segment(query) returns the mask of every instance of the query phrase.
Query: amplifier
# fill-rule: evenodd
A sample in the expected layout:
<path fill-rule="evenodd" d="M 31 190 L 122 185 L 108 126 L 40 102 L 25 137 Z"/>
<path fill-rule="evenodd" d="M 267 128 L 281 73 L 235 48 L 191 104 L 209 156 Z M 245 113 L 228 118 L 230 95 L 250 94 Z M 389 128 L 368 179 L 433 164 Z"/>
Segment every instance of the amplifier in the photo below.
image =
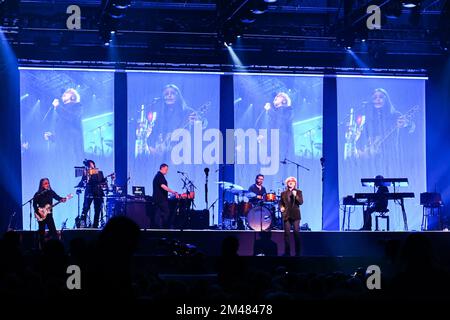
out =
<path fill-rule="evenodd" d="M 190 226 L 188 226 L 192 229 L 209 229 L 209 211 L 207 210 L 191 210 L 190 213 Z"/>
<path fill-rule="evenodd" d="M 144 229 L 148 229 L 152 228 L 152 206 L 151 202 L 145 201 L 127 201 L 126 206 L 126 216 L 138 224 L 139 228 Z"/>
<path fill-rule="evenodd" d="M 420 204 L 424 206 L 431 207 L 438 207 L 442 205 L 442 200 L 441 195 L 440 193 L 430 192 L 420 193 Z"/>

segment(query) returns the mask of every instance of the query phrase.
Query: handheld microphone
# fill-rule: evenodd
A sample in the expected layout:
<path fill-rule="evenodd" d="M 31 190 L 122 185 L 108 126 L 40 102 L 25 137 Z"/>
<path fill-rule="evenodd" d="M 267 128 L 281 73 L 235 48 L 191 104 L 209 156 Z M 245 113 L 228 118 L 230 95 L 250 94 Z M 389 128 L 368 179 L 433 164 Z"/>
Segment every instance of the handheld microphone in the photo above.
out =
<path fill-rule="evenodd" d="M 210 169 L 209 168 L 205 168 L 204 171 L 206 176 L 208 176 Z"/>

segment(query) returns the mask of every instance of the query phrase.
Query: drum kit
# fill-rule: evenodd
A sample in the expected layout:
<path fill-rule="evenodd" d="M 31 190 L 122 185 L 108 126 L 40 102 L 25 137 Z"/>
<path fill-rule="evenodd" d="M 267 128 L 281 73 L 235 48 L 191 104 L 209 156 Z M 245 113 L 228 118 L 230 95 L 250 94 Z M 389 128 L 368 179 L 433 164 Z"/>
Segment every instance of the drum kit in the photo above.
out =
<path fill-rule="evenodd" d="M 233 195 L 233 201 L 224 202 L 222 214 L 222 228 L 228 230 L 244 230 L 265 231 L 273 229 L 281 229 L 281 214 L 278 206 L 280 195 L 273 192 L 264 195 L 260 200 L 255 193 L 249 191 L 238 185 L 223 181 L 216 183 L 220 184 L 224 192 Z"/>

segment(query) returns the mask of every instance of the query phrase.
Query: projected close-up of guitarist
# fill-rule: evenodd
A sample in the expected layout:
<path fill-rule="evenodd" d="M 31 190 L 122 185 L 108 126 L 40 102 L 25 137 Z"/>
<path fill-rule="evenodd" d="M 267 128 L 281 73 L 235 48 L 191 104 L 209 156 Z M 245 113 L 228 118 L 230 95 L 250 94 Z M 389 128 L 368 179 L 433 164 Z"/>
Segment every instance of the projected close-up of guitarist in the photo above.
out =
<path fill-rule="evenodd" d="M 413 117 L 418 108 L 417 106 L 410 108 L 404 113 L 399 112 L 392 103 L 386 90 L 382 88 L 378 88 L 373 91 L 372 98 L 372 103 L 364 107 L 363 114 L 356 114 L 355 118 L 352 116 L 353 129 L 351 134 L 346 135 L 346 138 L 352 138 L 354 142 L 352 150 L 347 150 L 346 158 L 351 157 L 355 157 L 363 159 L 374 158 L 384 155 L 387 156 L 400 152 L 403 137 L 415 131 L 415 125 Z"/>
<path fill-rule="evenodd" d="M 53 207 L 62 202 L 66 202 L 67 200 L 71 198 L 71 194 L 64 198 L 60 196 L 54 191 L 51 188 L 50 182 L 48 178 L 42 178 L 39 183 L 39 187 L 33 198 L 33 206 L 36 218 L 38 222 L 39 226 L 39 240 L 41 248 L 44 242 L 45 232 L 45 228 L 47 224 L 49 231 L 49 237 L 57 239 L 57 233 L 53 216 L 52 211 Z M 53 199 L 57 200 L 59 202 L 53 205 Z"/>
<path fill-rule="evenodd" d="M 179 88 L 174 84 L 167 84 L 162 91 L 162 97 L 154 98 L 152 103 L 148 104 L 144 112 L 144 105 L 141 106 L 141 111 L 136 132 L 136 146 L 135 157 L 144 154 L 156 154 L 161 155 L 172 150 L 173 144 L 171 140 L 171 134 L 177 129 L 190 129 L 196 121 L 201 121 L 203 130 L 208 124 L 205 114 L 211 105 L 210 100 L 195 108 L 188 106 Z M 143 116 L 145 111 L 146 117 Z"/>

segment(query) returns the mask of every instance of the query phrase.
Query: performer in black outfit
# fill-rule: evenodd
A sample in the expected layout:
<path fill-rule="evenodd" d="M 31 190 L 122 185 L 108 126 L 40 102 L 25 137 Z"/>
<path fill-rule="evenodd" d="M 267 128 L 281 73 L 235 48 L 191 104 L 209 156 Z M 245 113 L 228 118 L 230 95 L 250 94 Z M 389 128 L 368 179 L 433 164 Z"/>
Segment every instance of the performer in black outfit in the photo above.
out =
<path fill-rule="evenodd" d="M 371 216 L 373 212 L 383 212 L 387 210 L 388 204 L 388 200 L 385 194 L 389 193 L 388 187 L 383 184 L 382 180 L 384 179 L 382 175 L 378 175 L 374 178 L 377 179 L 375 185 L 377 189 L 376 193 L 379 195 L 375 201 L 369 204 L 368 208 L 364 212 L 364 222 L 363 227 L 359 230 L 365 230 L 370 231 L 372 228 L 372 218 Z"/>
<path fill-rule="evenodd" d="M 39 183 L 39 187 L 33 198 L 33 207 L 36 214 L 39 208 L 43 208 L 47 205 L 53 205 L 53 199 L 59 201 L 64 202 L 68 199 L 61 197 L 57 194 L 51 189 L 50 183 L 48 178 L 42 178 Z M 57 233 L 52 213 L 49 213 L 44 220 L 38 222 L 39 227 L 38 231 L 39 235 L 39 240 L 40 248 L 42 248 L 44 243 L 45 235 L 45 226 L 48 225 L 49 233 L 52 238 L 57 238 Z"/>
<path fill-rule="evenodd" d="M 164 163 L 160 165 L 160 170 L 156 174 L 153 180 L 153 199 L 155 207 L 155 221 L 157 228 L 169 228 L 170 224 L 169 219 L 170 215 L 168 199 L 168 193 L 172 193 L 178 198 L 178 193 L 168 187 L 168 183 L 164 176 L 168 173 L 168 165 Z"/>
<path fill-rule="evenodd" d="M 290 256 L 290 234 L 291 224 L 294 228 L 294 234 L 295 248 L 296 256 L 299 256 L 301 248 L 300 245 L 300 237 L 299 230 L 300 226 L 301 214 L 299 206 L 303 204 L 303 198 L 302 191 L 296 188 L 297 180 L 293 177 L 288 177 L 285 182 L 287 189 L 281 193 L 280 208 L 282 214 L 283 220 L 284 232 L 285 252 L 284 256 Z"/>
<path fill-rule="evenodd" d="M 265 188 L 263 185 L 264 179 L 264 175 L 260 174 L 258 174 L 255 178 L 255 183 L 250 186 L 248 190 L 248 191 L 252 192 L 256 194 L 256 197 L 250 200 L 252 203 L 260 201 L 258 200 L 263 200 L 265 194 L 267 193 Z"/>
<path fill-rule="evenodd" d="M 93 201 L 94 203 L 94 217 L 93 228 L 98 228 L 99 222 L 100 213 L 102 208 L 104 193 L 102 187 L 107 181 L 102 172 L 97 169 L 94 160 L 86 160 L 82 163 L 86 166 L 86 170 L 78 186 L 79 187 L 85 186 L 85 191 L 83 207 L 81 217 L 81 221 L 84 221 L 86 227 L 87 225 L 87 214 Z"/>

